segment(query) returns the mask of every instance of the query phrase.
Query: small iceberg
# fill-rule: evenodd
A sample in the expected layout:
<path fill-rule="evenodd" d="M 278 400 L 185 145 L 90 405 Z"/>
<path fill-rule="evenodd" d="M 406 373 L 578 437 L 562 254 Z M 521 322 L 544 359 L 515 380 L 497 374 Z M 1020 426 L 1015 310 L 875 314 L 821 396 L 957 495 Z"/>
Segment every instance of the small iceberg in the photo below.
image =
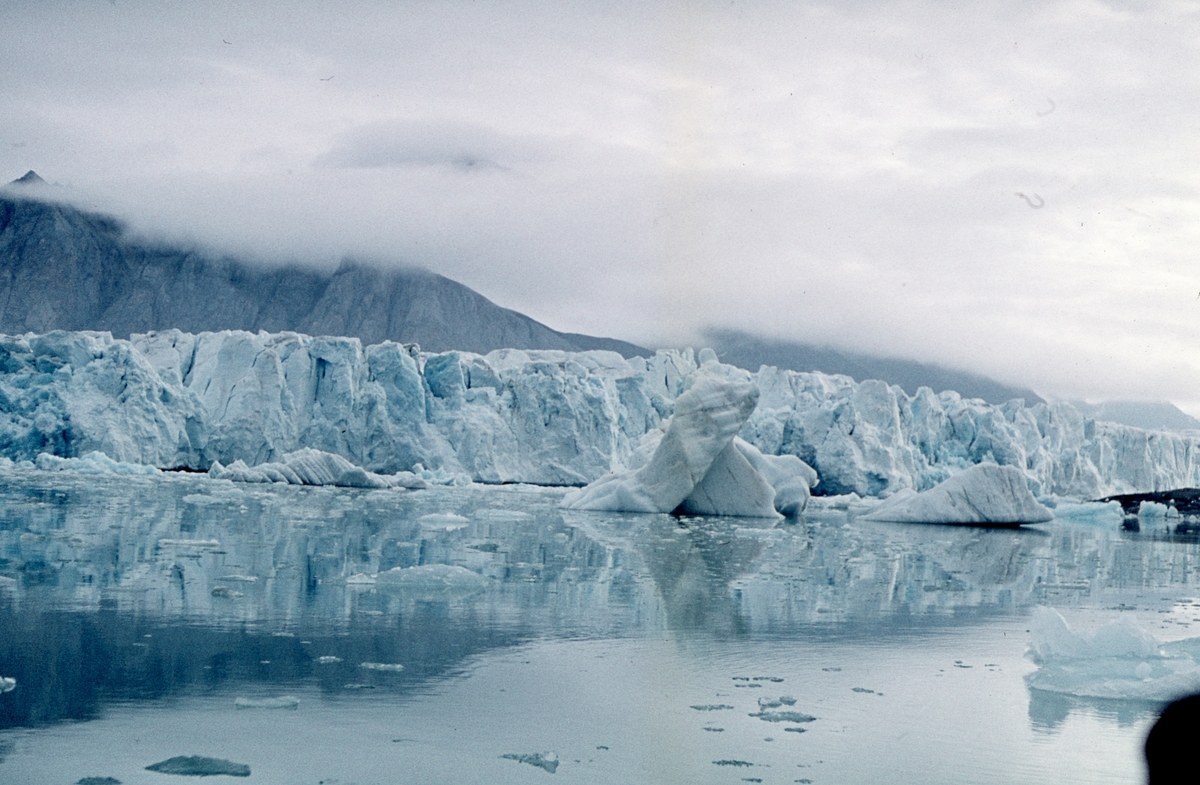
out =
<path fill-rule="evenodd" d="M 1200 637 L 1162 643 L 1128 616 L 1088 632 L 1075 632 L 1056 609 L 1040 606 L 1034 610 L 1030 625 L 1031 639 L 1027 655 L 1040 668 L 1026 677 L 1027 685 L 1032 690 L 1089 698 L 1167 702 L 1182 695 L 1200 691 Z"/>
<path fill-rule="evenodd" d="M 428 483 L 411 472 L 399 472 L 394 475 L 378 475 L 356 466 L 341 456 L 311 448 L 303 448 L 284 455 L 280 461 L 264 463 L 251 468 L 240 459 L 226 466 L 215 460 L 207 472 L 211 478 L 248 483 L 280 483 L 297 485 L 349 487 L 374 489 L 393 488 L 424 489 Z"/>
<path fill-rule="evenodd" d="M 241 777 L 250 777 L 250 765 L 235 763 L 222 759 L 200 756 L 178 756 L 147 766 L 146 770 L 162 773 L 189 776 L 215 776 L 219 775 Z"/>
<path fill-rule="evenodd" d="M 557 754 L 551 751 L 543 753 L 521 754 L 512 753 L 501 755 L 502 758 L 529 764 L 543 769 L 552 774 L 556 772 L 559 764 L 559 760 Z"/>
<path fill-rule="evenodd" d="M 1016 467 L 991 464 L 978 464 L 921 493 L 901 491 L 864 516 L 862 520 L 913 523 L 1008 525 L 1046 522 L 1053 519 L 1052 511 L 1038 503 L 1029 489 L 1024 475 Z"/>
<path fill-rule="evenodd" d="M 15 678 L 7 677 L 0 677 L 0 694 L 11 692 L 15 689 L 17 683 Z"/>
<path fill-rule="evenodd" d="M 397 663 L 362 662 L 359 667 L 363 669 L 384 672 L 399 672 L 404 670 L 404 665 Z"/>

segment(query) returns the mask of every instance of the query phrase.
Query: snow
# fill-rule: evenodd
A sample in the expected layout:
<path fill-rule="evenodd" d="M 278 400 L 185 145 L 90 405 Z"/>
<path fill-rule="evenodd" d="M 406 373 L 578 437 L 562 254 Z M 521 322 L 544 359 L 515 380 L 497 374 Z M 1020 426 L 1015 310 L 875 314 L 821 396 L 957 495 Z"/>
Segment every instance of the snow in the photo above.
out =
<path fill-rule="evenodd" d="M 921 523 L 986 524 L 1038 523 L 1052 520 L 1053 512 L 1037 502 L 1029 490 L 1025 476 L 1014 467 L 980 463 L 923 492 L 898 494 L 864 517 L 868 520 Z"/>
<path fill-rule="evenodd" d="M 125 471 L 120 465 L 207 471 L 217 463 L 241 477 L 291 482 L 289 456 L 305 448 L 341 458 L 361 470 L 369 488 L 405 470 L 431 484 L 520 483 L 580 486 L 647 465 L 679 405 L 710 366 L 732 375 L 744 373 L 718 363 L 712 352 L 666 351 L 627 360 L 611 352 L 519 351 L 425 353 L 412 346 L 388 342 L 365 346 L 357 339 L 233 331 L 192 334 L 170 330 L 118 340 L 106 333 L 62 331 L 0 338 L 0 471 L 46 456 L 87 461 L 89 466 L 41 460 L 43 468 Z M 1020 399 L 999 406 L 921 388 L 914 396 L 879 381 L 765 367 L 743 379 L 758 390 L 757 404 L 737 429 L 734 447 L 775 493 L 775 508 L 789 514 L 804 506 L 812 478 L 801 482 L 802 462 L 820 476 L 820 494 L 885 498 L 905 490 L 924 491 L 976 464 L 993 463 L 1019 469 L 1034 496 L 1079 499 L 1200 485 L 1200 434 L 1144 430 L 1091 419 L 1067 403 L 1025 405 Z M 718 456 L 725 486 L 753 478 L 727 447 L 722 431 Z M 697 496 L 698 509 L 715 509 L 724 487 Z M 770 467 L 781 457 L 785 461 L 778 477 Z M 759 487 L 750 508 L 763 509 Z M 90 453 L 106 455 L 115 465 L 104 464 Z"/>

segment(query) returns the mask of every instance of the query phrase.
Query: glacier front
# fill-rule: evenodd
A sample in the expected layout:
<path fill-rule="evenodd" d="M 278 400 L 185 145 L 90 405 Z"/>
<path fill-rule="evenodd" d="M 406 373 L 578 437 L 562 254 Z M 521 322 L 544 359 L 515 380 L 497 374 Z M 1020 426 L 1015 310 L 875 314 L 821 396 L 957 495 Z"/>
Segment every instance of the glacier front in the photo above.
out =
<path fill-rule="evenodd" d="M 216 461 L 226 467 L 240 460 L 250 469 L 306 448 L 334 454 L 375 475 L 408 471 L 489 483 L 517 482 L 580 486 L 636 466 L 643 440 L 659 438 L 699 361 L 693 351 L 660 351 L 652 357 L 626 359 L 615 353 L 500 350 L 481 355 L 464 352 L 425 353 L 415 346 L 388 342 L 364 346 L 358 339 L 233 331 L 192 334 L 173 330 L 116 339 L 104 332 L 60 332 L 0 337 L 0 457 L 31 462 L 40 454 L 76 459 L 96 450 L 117 462 L 173 469 L 208 470 Z M 1019 469 L 1033 495 L 1083 498 L 1200 485 L 1200 434 L 1150 431 L 1089 419 L 1067 403 L 1025 405 L 1020 398 L 999 406 L 923 388 L 912 396 L 882 382 L 764 367 L 750 376 L 760 398 L 737 436 L 764 457 L 793 456 L 817 470 L 819 493 L 886 497 L 904 489 L 925 490 L 975 464 L 992 463 Z"/>

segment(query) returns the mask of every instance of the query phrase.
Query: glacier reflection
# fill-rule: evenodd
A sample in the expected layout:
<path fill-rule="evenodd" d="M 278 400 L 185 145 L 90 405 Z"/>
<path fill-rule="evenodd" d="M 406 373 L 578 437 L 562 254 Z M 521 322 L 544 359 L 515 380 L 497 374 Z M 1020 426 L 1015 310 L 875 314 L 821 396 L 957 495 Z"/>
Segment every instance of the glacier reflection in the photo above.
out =
<path fill-rule="evenodd" d="M 547 639 L 635 639 L 665 633 L 702 651 L 778 643 L 884 646 L 1007 618 L 1018 631 L 1032 606 L 1042 604 L 1102 613 L 1128 608 L 1159 614 L 1184 638 L 1194 618 L 1175 612 L 1181 599 L 1195 596 L 1200 545 L 1194 537 L 1063 522 L 1014 530 L 866 523 L 836 509 L 815 510 L 802 520 L 770 525 L 731 519 L 565 512 L 558 506 L 563 491 L 522 486 L 446 488 L 409 492 L 234 485 L 192 476 L 102 479 L 19 471 L 8 474 L 0 496 L 0 675 L 16 678 L 20 688 L 0 698 L 0 728 L 35 726 L 101 716 L 109 703 L 162 700 L 235 688 L 262 693 L 308 686 L 326 695 L 416 694 L 460 673 L 484 655 Z M 433 585 L 368 583 L 362 576 L 433 564 L 456 565 L 488 579 L 481 592 L 457 592 Z M 1034 693 L 1027 710 L 1033 729 L 1052 733 L 1075 708 L 1110 714 L 1123 726 L 1144 718 L 1150 707 L 1116 708 Z M 401 672 L 362 669 L 363 662 L 404 663 Z"/>

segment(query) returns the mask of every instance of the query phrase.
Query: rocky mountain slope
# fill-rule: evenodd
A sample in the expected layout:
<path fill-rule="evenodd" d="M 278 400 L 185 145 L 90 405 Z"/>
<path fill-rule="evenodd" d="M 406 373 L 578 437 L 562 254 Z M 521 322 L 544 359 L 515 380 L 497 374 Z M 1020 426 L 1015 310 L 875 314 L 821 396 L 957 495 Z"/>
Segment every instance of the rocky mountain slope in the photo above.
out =
<path fill-rule="evenodd" d="M 463 350 L 482 353 L 501 348 L 582 350 L 607 349 L 629 356 L 648 353 L 643 348 L 618 340 L 559 332 L 520 313 L 499 306 L 468 287 L 418 267 L 385 269 L 347 260 L 333 274 L 299 266 L 269 268 L 200 251 L 145 243 L 132 239 L 119 222 L 111 217 L 84 212 L 64 203 L 42 200 L 49 188 L 32 172 L 0 190 L 0 333 L 19 334 L 59 329 L 108 331 L 118 337 L 170 328 L 196 332 L 230 329 L 358 337 L 367 345 L 387 340 L 417 344 L 429 351 Z"/>

